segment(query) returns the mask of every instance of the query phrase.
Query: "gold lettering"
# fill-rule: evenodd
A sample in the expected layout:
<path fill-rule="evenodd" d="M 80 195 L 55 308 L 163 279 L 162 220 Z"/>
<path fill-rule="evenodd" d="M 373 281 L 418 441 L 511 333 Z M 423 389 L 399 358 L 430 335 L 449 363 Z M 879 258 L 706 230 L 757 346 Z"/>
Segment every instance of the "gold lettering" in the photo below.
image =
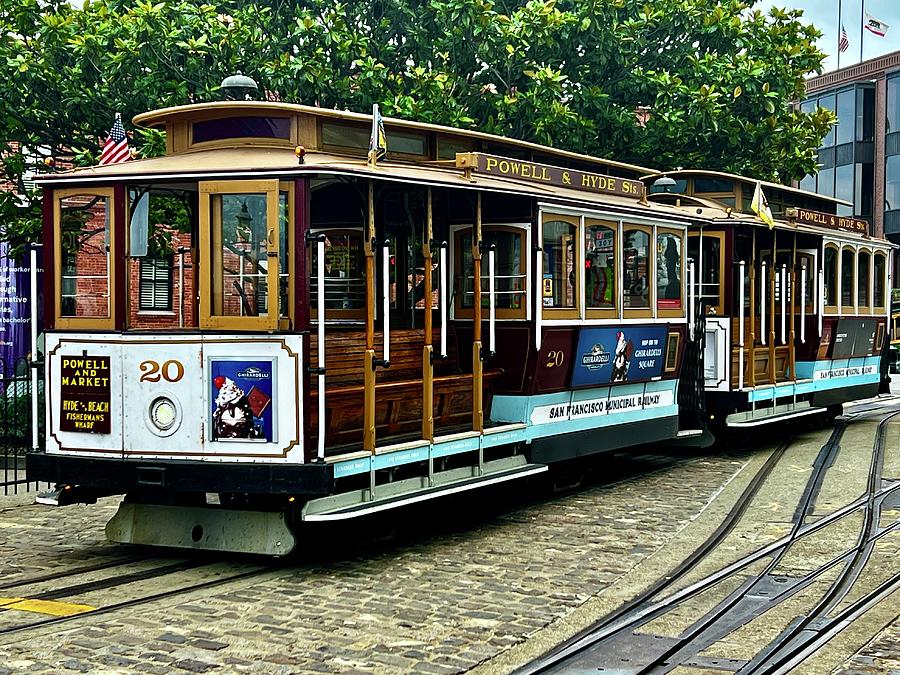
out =
<path fill-rule="evenodd" d="M 564 184 L 571 185 L 571 179 L 570 175 L 568 171 L 563 171 L 562 174 L 562 180 Z"/>
<path fill-rule="evenodd" d="M 490 156 L 486 158 L 486 164 L 485 171 L 490 172 L 493 168 L 497 166 L 498 160 Z"/>
<path fill-rule="evenodd" d="M 505 160 L 501 160 L 498 164 L 498 168 L 501 174 L 508 174 L 510 170 L 510 163 Z"/>

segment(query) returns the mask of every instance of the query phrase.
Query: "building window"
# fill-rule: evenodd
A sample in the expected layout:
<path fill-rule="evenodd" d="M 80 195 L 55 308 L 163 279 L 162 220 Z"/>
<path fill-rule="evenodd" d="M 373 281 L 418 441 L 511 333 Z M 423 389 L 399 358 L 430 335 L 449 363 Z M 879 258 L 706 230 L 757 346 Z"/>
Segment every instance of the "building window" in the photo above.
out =
<path fill-rule="evenodd" d="M 855 135 L 855 124 L 856 120 L 855 109 L 855 90 L 849 90 L 838 93 L 836 97 L 836 113 L 838 118 L 838 122 L 835 131 L 836 139 L 834 143 L 838 145 L 853 142 Z"/>
<path fill-rule="evenodd" d="M 818 106 L 834 112 L 836 111 L 836 98 L 833 94 L 819 99 Z M 829 147 L 835 145 L 835 128 L 833 125 L 828 132 L 822 142 L 821 147 Z"/>
<path fill-rule="evenodd" d="M 818 178 L 817 193 L 824 196 L 833 197 L 834 195 L 834 187 L 835 169 L 833 168 L 823 168 L 819 170 Z"/>
<path fill-rule="evenodd" d="M 140 258 L 139 283 L 140 310 L 155 311 L 172 311 L 172 255 L 164 258 Z"/>
<path fill-rule="evenodd" d="M 875 92 L 873 88 L 869 87 L 857 89 L 856 128 L 856 140 L 864 142 L 874 140 L 875 105 L 874 107 Z"/>
<path fill-rule="evenodd" d="M 887 80 L 886 95 L 886 127 L 885 132 L 890 133 L 900 131 L 900 77 L 895 77 Z"/>
<path fill-rule="evenodd" d="M 887 156 L 886 164 L 885 179 L 885 210 L 891 210 L 900 209 L 900 155 Z"/>

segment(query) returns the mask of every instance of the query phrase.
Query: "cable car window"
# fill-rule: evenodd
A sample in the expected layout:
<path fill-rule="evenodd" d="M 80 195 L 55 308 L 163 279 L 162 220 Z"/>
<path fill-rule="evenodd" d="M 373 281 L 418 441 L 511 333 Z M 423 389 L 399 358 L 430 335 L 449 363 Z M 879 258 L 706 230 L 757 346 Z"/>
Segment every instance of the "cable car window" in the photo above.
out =
<path fill-rule="evenodd" d="M 576 259 L 576 240 L 578 233 L 577 219 L 568 220 L 560 220 L 558 216 L 548 216 L 543 224 L 542 237 L 543 259 L 543 307 L 571 309 L 576 308 L 576 289 L 578 285 Z"/>
<path fill-rule="evenodd" d="M 837 248 L 833 246 L 826 246 L 824 254 L 824 264 L 825 302 L 826 306 L 836 307 L 837 303 Z"/>
<path fill-rule="evenodd" d="M 857 303 L 860 308 L 867 308 L 869 305 L 869 291 L 870 253 L 866 251 L 860 251 L 858 258 L 857 281 Z"/>
<path fill-rule="evenodd" d="M 694 178 L 694 193 L 730 193 L 734 192 L 734 183 L 732 180 L 711 178 Z"/>
<path fill-rule="evenodd" d="M 650 307 L 650 291 L 649 282 L 650 278 L 649 233 L 643 229 L 631 228 L 625 228 L 624 233 L 623 261 L 624 309 L 641 309 Z"/>
<path fill-rule="evenodd" d="M 366 289 L 364 269 L 363 233 L 359 231 L 345 230 L 330 230 L 325 232 L 325 279 L 324 286 L 326 318 L 365 318 L 365 297 Z M 317 266 L 318 262 L 317 247 L 313 244 L 310 286 L 310 296 L 314 303 L 318 293 Z"/>
<path fill-rule="evenodd" d="M 674 233 L 659 233 L 657 239 L 657 309 L 677 310 L 682 308 L 682 238 Z"/>
<path fill-rule="evenodd" d="M 234 117 L 194 122 L 192 126 L 192 143 L 198 143 L 235 138 L 265 138 L 290 140 L 291 130 L 291 119 L 286 117 L 280 118 L 253 116 L 237 118 Z"/>
<path fill-rule="evenodd" d="M 855 271 L 854 266 L 855 252 L 849 248 L 843 248 L 841 255 L 841 305 L 845 307 L 851 307 L 853 304 Z"/>
<path fill-rule="evenodd" d="M 59 257 L 59 296 L 57 306 L 60 327 L 67 327 L 66 319 L 111 319 L 111 267 L 113 258 L 111 251 L 112 190 L 81 194 L 78 190 L 62 190 L 57 193 L 56 210 L 55 214 Z"/>
<path fill-rule="evenodd" d="M 525 290 L 526 286 L 525 261 L 522 253 L 524 249 L 524 230 L 513 228 L 483 228 L 482 235 L 484 244 L 495 244 L 495 306 L 501 318 L 525 318 Z M 462 310 L 461 316 L 469 316 L 468 312 L 474 308 L 474 279 L 472 249 L 472 230 L 468 229 L 460 232 L 457 238 L 457 287 L 458 299 L 456 306 L 457 310 Z M 488 255 L 484 252 L 481 261 L 482 307 L 486 309 L 489 305 Z"/>
<path fill-rule="evenodd" d="M 584 262 L 585 284 L 585 307 L 589 309 L 615 309 L 617 296 L 616 279 L 616 230 L 614 225 L 601 223 L 586 223 L 585 232 Z"/>
<path fill-rule="evenodd" d="M 873 306 L 883 308 L 886 306 L 885 301 L 885 281 L 886 257 L 880 253 L 874 254 L 874 289 Z"/>

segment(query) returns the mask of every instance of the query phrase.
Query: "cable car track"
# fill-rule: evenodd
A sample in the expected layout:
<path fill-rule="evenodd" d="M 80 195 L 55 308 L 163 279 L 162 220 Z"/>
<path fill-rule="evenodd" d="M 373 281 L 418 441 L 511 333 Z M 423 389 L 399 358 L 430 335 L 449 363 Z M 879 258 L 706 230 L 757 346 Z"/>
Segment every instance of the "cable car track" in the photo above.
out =
<path fill-rule="evenodd" d="M 881 417 L 873 448 L 866 493 L 847 505 L 813 523 L 805 523 L 807 516 L 812 512 L 825 474 L 834 461 L 841 439 L 850 421 L 876 416 L 867 409 L 840 419 L 813 464 L 813 469 L 793 517 L 790 533 L 662 600 L 654 602 L 653 598 L 680 579 L 710 553 L 740 519 L 758 488 L 771 471 L 768 467 L 775 457 L 783 455 L 790 441 L 776 449 L 748 486 L 715 532 L 669 575 L 661 579 L 634 599 L 544 655 L 520 668 L 517 673 L 567 672 L 567 664 L 576 667 L 595 666 L 584 656 L 630 629 L 634 630 L 663 615 L 699 594 L 736 575 L 757 561 L 773 556 L 764 571 L 729 595 L 672 645 L 635 672 L 665 672 L 685 661 L 673 658 L 724 615 L 762 579 L 774 570 L 794 543 L 863 508 L 865 523 L 877 524 L 873 506 L 900 488 L 899 482 L 879 490 L 887 425 L 900 413 L 896 406 L 878 411 Z M 900 528 L 900 523 L 896 523 L 873 535 L 871 526 L 862 528 L 856 546 L 840 555 L 773 599 L 773 605 L 806 587 L 822 574 L 852 556 L 840 578 L 846 578 L 848 571 L 863 567 L 869 555 L 861 556 L 861 550 L 870 549 L 878 539 Z M 844 596 L 830 591 L 827 595 L 838 599 L 827 607 L 832 607 Z M 840 584 L 840 589 L 849 588 L 852 584 Z"/>

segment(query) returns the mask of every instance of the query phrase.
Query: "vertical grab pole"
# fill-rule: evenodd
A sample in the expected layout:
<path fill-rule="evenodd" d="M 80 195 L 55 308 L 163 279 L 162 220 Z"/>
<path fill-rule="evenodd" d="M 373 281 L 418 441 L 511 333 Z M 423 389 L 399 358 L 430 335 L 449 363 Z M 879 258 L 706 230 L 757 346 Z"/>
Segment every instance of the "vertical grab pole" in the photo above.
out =
<path fill-rule="evenodd" d="M 760 310 L 761 328 L 760 333 L 761 343 L 764 347 L 767 343 L 766 316 L 767 312 L 766 305 L 766 288 L 768 281 L 766 270 L 767 265 L 765 261 L 761 261 L 760 288 Z"/>
<path fill-rule="evenodd" d="M 448 305 L 447 288 L 449 281 L 447 270 L 448 250 L 448 244 L 445 240 L 440 246 L 440 306 L 441 322 L 440 355 L 443 360 L 448 356 L 447 348 L 448 318 L 449 318 Z"/>
<path fill-rule="evenodd" d="M 472 253 L 474 278 L 473 333 L 472 359 L 473 379 L 472 385 L 473 389 L 472 430 L 480 433 L 483 429 L 483 393 L 482 330 L 481 282 L 482 236 L 482 202 L 481 195 L 479 191 L 476 195 L 476 206 L 475 223 L 472 239 Z M 481 455 L 479 451 L 479 472 L 481 472 Z"/>
<path fill-rule="evenodd" d="M 783 264 L 780 274 L 781 292 L 781 343 L 785 345 L 787 341 L 786 334 L 786 298 L 787 294 L 786 275 L 786 265 Z"/>
<path fill-rule="evenodd" d="M 744 365 L 745 361 L 744 357 L 745 315 L 745 311 L 744 307 L 745 301 L 745 285 L 744 281 L 745 261 L 741 260 L 739 264 L 739 360 L 738 387 L 741 391 L 744 387 Z"/>
<path fill-rule="evenodd" d="M 496 310 L 495 287 L 495 253 L 496 246 L 492 243 L 488 250 L 488 269 L 489 301 L 489 352 L 492 356 L 496 351 Z"/>
<path fill-rule="evenodd" d="M 39 446 L 39 427 L 38 423 L 39 409 L 39 377 L 38 370 L 39 362 L 37 348 L 38 313 L 37 274 L 37 244 L 33 244 L 30 251 L 30 339 L 31 361 L 30 365 L 31 377 L 31 404 L 32 426 L 32 449 L 37 450 Z"/>
<path fill-rule="evenodd" d="M 432 191 L 428 186 L 426 197 L 426 224 L 422 247 L 423 251 L 424 291 L 424 328 L 425 332 L 422 367 L 423 371 L 423 405 L 422 436 L 423 440 L 432 441 L 434 436 L 433 401 L 433 299 L 432 259 L 431 243 L 433 235 L 432 204 Z M 429 452 L 429 486 L 433 486 L 433 460 Z"/>
<path fill-rule="evenodd" d="M 368 185 L 367 208 L 367 227 L 364 245 L 366 278 L 366 347 L 364 357 L 364 450 L 373 455 L 375 451 L 375 361 L 374 338 L 375 290 L 375 261 L 374 182 L 369 178 Z M 374 461 L 370 468 L 370 499 L 374 499 Z"/>
<path fill-rule="evenodd" d="M 820 269 L 818 272 L 819 283 L 818 284 L 818 296 L 819 300 L 817 308 L 818 330 L 818 335 L 821 339 L 823 328 L 823 316 L 826 299 L 826 295 L 824 283 L 824 271 Z"/>
<path fill-rule="evenodd" d="M 382 248 L 382 284 L 383 290 L 382 301 L 383 341 L 383 356 L 381 365 L 387 369 L 390 365 L 390 255 L 390 241 L 385 238 Z"/>
<path fill-rule="evenodd" d="M 689 293 L 688 297 L 689 307 L 688 328 L 689 332 L 689 338 L 692 342 L 695 338 L 694 332 L 695 328 L 695 299 L 696 295 L 695 280 L 695 270 L 694 261 L 690 260 L 688 267 L 688 275 Z"/>
<path fill-rule="evenodd" d="M 325 353 L 325 235 L 319 235 L 316 242 L 317 248 L 317 349 L 318 420 L 317 456 L 320 461 L 324 461 L 325 455 L 325 419 L 326 415 L 325 396 L 325 370 L 326 366 Z"/>
<path fill-rule="evenodd" d="M 800 316 L 801 320 L 800 327 L 800 339 L 801 343 L 805 343 L 805 326 L 806 312 L 805 308 L 806 302 L 807 265 L 805 257 L 801 262 L 801 293 Z"/>

